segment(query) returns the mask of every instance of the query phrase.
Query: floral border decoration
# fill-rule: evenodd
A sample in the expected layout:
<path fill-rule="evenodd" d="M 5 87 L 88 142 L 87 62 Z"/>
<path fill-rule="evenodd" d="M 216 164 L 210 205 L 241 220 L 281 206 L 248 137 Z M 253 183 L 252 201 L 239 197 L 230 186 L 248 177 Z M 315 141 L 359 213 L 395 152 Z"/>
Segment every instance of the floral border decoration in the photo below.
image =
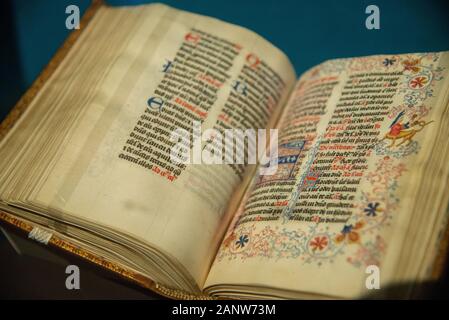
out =
<path fill-rule="evenodd" d="M 331 232 L 328 225 L 320 224 L 319 217 L 314 217 L 314 222 L 308 226 L 308 230 L 302 230 L 298 227 L 294 229 L 288 228 L 286 224 L 275 226 L 266 226 L 257 232 L 255 225 L 239 225 L 226 235 L 217 256 L 217 262 L 226 259 L 233 260 L 237 259 L 244 260 L 255 257 L 274 259 L 298 259 L 304 263 L 320 265 L 326 262 L 332 263 L 337 256 L 343 255 L 348 263 L 356 267 L 371 265 L 379 265 L 382 257 L 386 251 L 387 243 L 380 233 L 381 229 L 390 224 L 394 211 L 398 208 L 399 200 L 395 194 L 399 179 L 407 169 L 405 164 L 401 160 L 411 154 L 416 154 L 419 149 L 419 142 L 413 141 L 406 146 L 390 149 L 381 141 L 375 146 L 374 150 L 379 158 L 373 170 L 365 174 L 363 178 L 370 186 L 369 190 L 362 190 L 359 200 L 353 207 L 353 214 L 346 222 L 339 232 Z M 435 67 L 440 56 L 436 53 L 412 55 L 380 56 L 350 59 L 341 59 L 325 63 L 309 71 L 309 76 L 314 77 L 331 71 L 339 73 L 346 68 L 352 71 L 367 71 L 380 68 L 402 70 L 403 79 L 398 92 L 403 94 L 403 105 L 392 107 L 388 118 L 392 119 L 402 112 L 407 116 L 417 114 L 419 119 L 429 114 L 430 109 L 422 104 L 426 99 L 433 96 L 435 83 L 443 79 L 441 67 Z"/>

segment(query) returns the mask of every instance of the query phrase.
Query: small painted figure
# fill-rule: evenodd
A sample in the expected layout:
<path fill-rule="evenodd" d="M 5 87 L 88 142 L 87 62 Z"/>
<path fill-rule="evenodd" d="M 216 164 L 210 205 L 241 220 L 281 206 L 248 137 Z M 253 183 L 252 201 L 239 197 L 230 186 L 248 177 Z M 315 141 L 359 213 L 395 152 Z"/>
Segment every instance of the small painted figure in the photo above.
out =
<path fill-rule="evenodd" d="M 424 128 L 424 127 L 433 122 L 433 121 L 426 122 L 419 119 L 417 114 L 414 114 L 408 122 L 404 123 L 403 118 L 406 111 L 401 111 L 391 124 L 389 132 L 385 134 L 383 138 L 380 141 L 387 139 L 391 140 L 391 145 L 390 143 L 389 148 L 402 145 L 403 143 L 407 142 L 407 146 L 411 143 L 414 136 Z M 396 146 L 396 140 L 400 139 L 400 141 Z"/>

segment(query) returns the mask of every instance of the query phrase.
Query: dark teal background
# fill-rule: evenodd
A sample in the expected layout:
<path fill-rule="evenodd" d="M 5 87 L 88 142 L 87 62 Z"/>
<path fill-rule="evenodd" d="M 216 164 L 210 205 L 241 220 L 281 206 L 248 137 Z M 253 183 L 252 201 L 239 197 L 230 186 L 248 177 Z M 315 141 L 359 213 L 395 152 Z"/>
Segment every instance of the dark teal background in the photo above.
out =
<path fill-rule="evenodd" d="M 290 58 L 298 74 L 325 59 L 385 53 L 402 53 L 411 52 L 449 50 L 449 1 L 388 0 L 382 1 L 331 1 L 317 0 L 313 1 L 273 0 L 162 0 L 162 2 L 177 8 L 211 16 L 252 29 L 283 50 Z M 65 7 L 70 4 L 77 4 L 83 13 L 91 1 L 85 0 L 13 0 L 1 1 L 2 21 L 2 36 L 0 94 L 0 117 L 3 118 L 48 62 L 70 32 L 65 27 Z M 372 3 L 380 7 L 380 30 L 366 30 L 365 25 L 365 8 Z M 117 0 L 108 0 L 110 5 L 131 5 L 155 1 Z"/>

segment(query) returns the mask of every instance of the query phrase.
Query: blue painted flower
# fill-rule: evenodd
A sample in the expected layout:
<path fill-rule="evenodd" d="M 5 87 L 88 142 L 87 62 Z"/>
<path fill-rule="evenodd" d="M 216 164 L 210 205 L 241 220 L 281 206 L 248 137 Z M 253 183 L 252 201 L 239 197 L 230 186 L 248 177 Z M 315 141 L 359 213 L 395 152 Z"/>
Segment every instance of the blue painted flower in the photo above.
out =
<path fill-rule="evenodd" d="M 343 234 L 347 234 L 351 232 L 353 228 L 353 226 L 351 225 L 345 225 L 342 230 L 341 233 Z"/>
<path fill-rule="evenodd" d="M 387 58 L 383 61 L 383 65 L 386 67 L 390 66 L 394 64 L 396 60 L 395 59 L 391 59 Z"/>
<path fill-rule="evenodd" d="M 242 248 L 248 243 L 249 239 L 247 235 L 241 235 L 237 241 L 236 240 L 236 244 L 238 248 Z"/>
<path fill-rule="evenodd" d="M 340 234 L 338 234 L 335 240 L 338 244 L 346 239 L 347 239 L 349 243 L 356 243 L 360 240 L 360 236 L 357 230 L 362 228 L 364 224 L 363 221 L 359 221 L 354 225 L 352 224 L 348 225 L 344 225 L 344 226 Z"/>
<path fill-rule="evenodd" d="M 377 202 L 373 203 L 369 203 L 367 207 L 363 210 L 365 211 L 367 216 L 371 216 L 373 217 L 377 216 L 377 214 L 379 203 Z"/>

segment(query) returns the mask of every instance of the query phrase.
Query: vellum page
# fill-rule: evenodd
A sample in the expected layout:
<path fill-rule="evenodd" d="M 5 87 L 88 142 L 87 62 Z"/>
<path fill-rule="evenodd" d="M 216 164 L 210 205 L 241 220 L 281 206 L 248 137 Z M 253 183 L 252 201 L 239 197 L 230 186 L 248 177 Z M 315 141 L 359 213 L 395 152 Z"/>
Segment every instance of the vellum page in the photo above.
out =
<path fill-rule="evenodd" d="M 96 93 L 89 102 L 84 115 L 78 121 L 71 137 L 64 147 L 57 162 L 28 201 L 34 205 L 46 206 L 66 219 L 72 217 L 111 228 L 153 245 L 176 259 L 192 276 L 199 287 L 203 283 L 219 237 L 215 234 L 232 193 L 242 180 L 246 167 L 242 165 L 229 165 L 173 164 L 170 160 L 170 135 L 173 130 L 180 128 L 192 133 L 192 121 L 200 121 L 203 131 L 208 128 L 222 130 L 228 128 L 265 128 L 271 114 L 283 105 L 295 81 L 294 71 L 285 55 L 266 41 L 248 30 L 213 19 L 174 10 L 162 5 L 122 8 L 101 8 L 101 13 L 112 18 L 121 12 L 136 19 L 127 44 L 117 55 L 105 76 L 95 89 Z M 210 143 L 203 141 L 203 148 Z"/>
<path fill-rule="evenodd" d="M 257 176 L 239 208 L 219 250 L 206 283 L 206 292 L 223 295 L 281 297 L 363 297 L 375 293 L 366 288 L 367 273 L 379 268 L 381 289 L 400 281 L 414 281 L 417 275 L 411 266 L 419 268 L 427 245 L 435 246 L 428 237 L 442 228 L 434 229 L 434 222 L 442 215 L 448 200 L 444 186 L 447 182 L 448 168 L 439 159 L 447 159 L 446 141 L 441 136 L 447 126 L 447 74 L 449 59 L 447 53 L 384 55 L 328 61 L 310 70 L 300 78 L 279 123 L 279 168 L 274 176 Z M 435 160 L 433 183 L 426 184 L 426 191 L 420 182 L 428 176 L 425 163 Z M 435 206 L 424 212 L 417 209 L 422 204 L 433 202 Z M 437 144 L 442 150 L 439 156 L 431 152 Z M 423 192 L 431 193 L 422 198 Z"/>

